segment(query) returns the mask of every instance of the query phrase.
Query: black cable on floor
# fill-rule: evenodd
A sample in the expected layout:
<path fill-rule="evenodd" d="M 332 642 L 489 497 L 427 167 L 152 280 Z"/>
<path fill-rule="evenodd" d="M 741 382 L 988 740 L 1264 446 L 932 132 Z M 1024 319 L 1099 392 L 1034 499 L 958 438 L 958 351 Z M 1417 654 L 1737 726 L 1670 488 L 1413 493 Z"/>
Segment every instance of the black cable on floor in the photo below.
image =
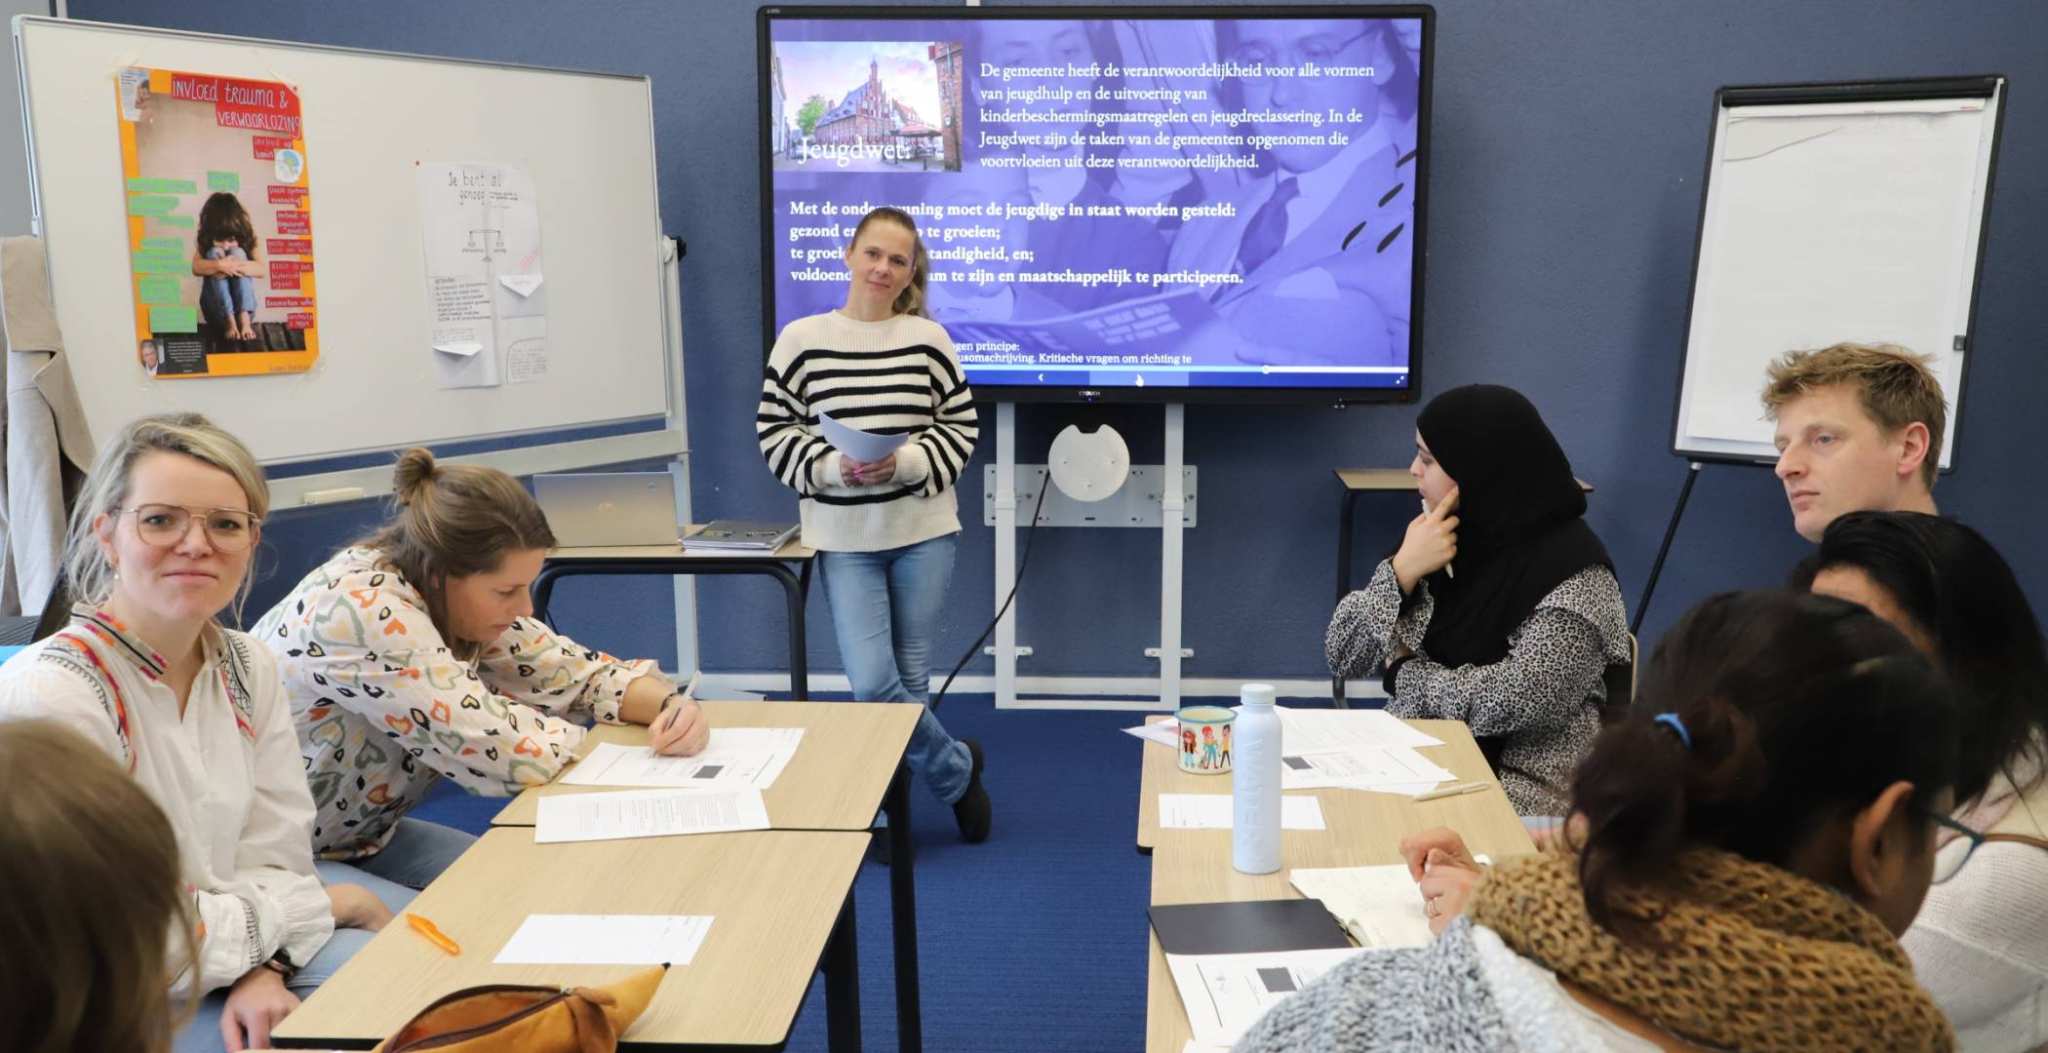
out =
<path fill-rule="evenodd" d="M 995 616 L 973 644 L 966 650 L 937 693 L 931 697 L 928 705 L 934 711 L 938 708 L 951 684 L 965 666 L 980 650 L 983 644 L 1008 610 L 1024 577 L 1032 547 L 1032 541 L 1039 524 L 1039 514 L 1047 493 L 1053 485 L 1048 471 L 1042 482 L 1026 533 L 1026 539 L 1012 586 Z"/>

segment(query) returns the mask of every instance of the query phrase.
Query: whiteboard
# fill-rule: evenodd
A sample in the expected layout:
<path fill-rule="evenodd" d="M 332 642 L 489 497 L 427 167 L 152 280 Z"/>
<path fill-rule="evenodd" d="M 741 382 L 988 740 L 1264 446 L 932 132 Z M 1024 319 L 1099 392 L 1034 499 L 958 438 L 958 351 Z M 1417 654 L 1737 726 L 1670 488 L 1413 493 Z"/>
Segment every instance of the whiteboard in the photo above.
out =
<path fill-rule="evenodd" d="M 1674 429 L 1673 451 L 1687 458 L 1776 462 L 1772 423 L 1764 418 L 1760 398 L 1769 361 L 1788 350 L 1818 348 L 1844 341 L 1896 344 L 1931 357 L 1950 409 L 1939 463 L 1950 467 L 1961 413 L 1964 367 L 1969 354 L 1982 238 L 2005 79 L 1982 78 L 1968 81 L 1728 89 L 1718 93 L 1705 185 L 1689 322 Z"/>
<path fill-rule="evenodd" d="M 21 68 L 34 210 L 48 247 L 55 305 L 91 433 L 103 437 L 137 415 L 174 410 L 201 411 L 242 438 L 267 466 L 429 444 L 669 418 L 672 404 L 650 81 L 646 77 L 550 70 L 41 18 L 14 20 L 15 48 Z M 116 71 L 132 65 L 287 82 L 301 95 L 318 278 L 320 357 L 311 372 L 177 381 L 149 378 L 137 363 L 122 174 L 113 87 Z M 416 164 L 445 161 L 523 164 L 537 188 L 546 274 L 549 369 L 536 382 L 451 390 L 436 384 Z"/>

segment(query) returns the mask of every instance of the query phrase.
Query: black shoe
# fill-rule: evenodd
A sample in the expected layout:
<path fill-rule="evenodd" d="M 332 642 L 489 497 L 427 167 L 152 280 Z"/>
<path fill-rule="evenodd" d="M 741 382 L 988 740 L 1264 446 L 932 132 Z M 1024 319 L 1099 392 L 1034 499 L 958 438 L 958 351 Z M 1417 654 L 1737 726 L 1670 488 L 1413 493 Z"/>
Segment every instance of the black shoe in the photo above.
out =
<path fill-rule="evenodd" d="M 992 824 L 992 805 L 981 779 L 985 762 L 982 748 L 976 740 L 964 739 L 963 743 L 969 750 L 972 760 L 970 779 L 965 794 L 952 805 L 961 839 L 969 843 L 981 843 L 989 837 Z"/>

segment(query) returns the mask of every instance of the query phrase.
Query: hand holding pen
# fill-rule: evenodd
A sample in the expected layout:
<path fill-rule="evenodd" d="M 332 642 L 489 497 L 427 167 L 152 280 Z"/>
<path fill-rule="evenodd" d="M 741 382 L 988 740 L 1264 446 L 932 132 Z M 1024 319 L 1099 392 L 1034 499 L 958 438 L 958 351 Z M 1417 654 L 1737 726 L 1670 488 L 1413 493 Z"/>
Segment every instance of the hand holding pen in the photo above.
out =
<path fill-rule="evenodd" d="M 688 686 L 673 693 L 663 702 L 661 711 L 649 725 L 651 747 L 657 755 L 688 756 L 702 751 L 708 743 L 710 728 L 708 720 L 693 696 L 697 681 L 694 677 Z"/>

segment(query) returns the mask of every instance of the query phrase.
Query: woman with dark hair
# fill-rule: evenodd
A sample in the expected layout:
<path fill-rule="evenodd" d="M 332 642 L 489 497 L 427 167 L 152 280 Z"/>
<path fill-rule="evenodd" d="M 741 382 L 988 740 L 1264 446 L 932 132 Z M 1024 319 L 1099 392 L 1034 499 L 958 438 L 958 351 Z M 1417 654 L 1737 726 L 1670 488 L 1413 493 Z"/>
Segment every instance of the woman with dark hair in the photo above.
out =
<path fill-rule="evenodd" d="M 1563 452 L 1532 403 L 1510 388 L 1472 384 L 1434 398 L 1418 417 L 1413 475 L 1426 510 L 1411 522 L 1399 548 L 1378 567 L 1368 585 L 1340 601 L 1326 635 L 1326 652 L 1333 674 L 1353 678 L 1383 667 L 1389 712 L 1402 717 L 1462 720 L 1480 737 L 1515 808 L 1523 815 L 1562 815 L 1567 778 L 1599 730 L 1606 667 L 1630 659 L 1625 609 L 1606 549 L 1583 520 L 1586 501 Z"/>
<path fill-rule="evenodd" d="M 1792 575 L 1795 586 L 1861 604 L 1894 625 L 1943 668 L 1957 688 L 1960 758 L 1953 825 L 1939 832 L 1943 863 L 1957 868 L 1956 878 L 1935 888 L 1903 942 L 1919 977 L 1954 1023 L 1964 1048 L 1989 1051 L 2032 1050 L 2048 1042 L 2048 778 L 2044 778 L 2043 749 L 2048 737 L 2048 659 L 2038 621 L 2007 564 L 1981 534 L 1953 520 L 1912 512 L 1857 512 L 1833 520 L 1816 550 Z"/>
<path fill-rule="evenodd" d="M 1317 1049 L 1492 1050 L 1678 1049 L 1947 1051 L 1956 1038 L 1898 944 L 1932 882 L 1943 877 L 1934 834 L 1954 802 L 1956 722 L 1946 683 L 1899 632 L 1852 603 L 1784 591 L 1715 596 L 1687 615 L 1660 644 L 1643 677 L 1634 713 L 1605 731 L 1572 780 L 1572 802 L 1587 824 L 1578 851 L 1540 853 L 1501 863 L 1480 886 L 1468 912 L 1428 947 L 1357 955 L 1268 1012 L 1237 1046 L 1240 1051 Z"/>

